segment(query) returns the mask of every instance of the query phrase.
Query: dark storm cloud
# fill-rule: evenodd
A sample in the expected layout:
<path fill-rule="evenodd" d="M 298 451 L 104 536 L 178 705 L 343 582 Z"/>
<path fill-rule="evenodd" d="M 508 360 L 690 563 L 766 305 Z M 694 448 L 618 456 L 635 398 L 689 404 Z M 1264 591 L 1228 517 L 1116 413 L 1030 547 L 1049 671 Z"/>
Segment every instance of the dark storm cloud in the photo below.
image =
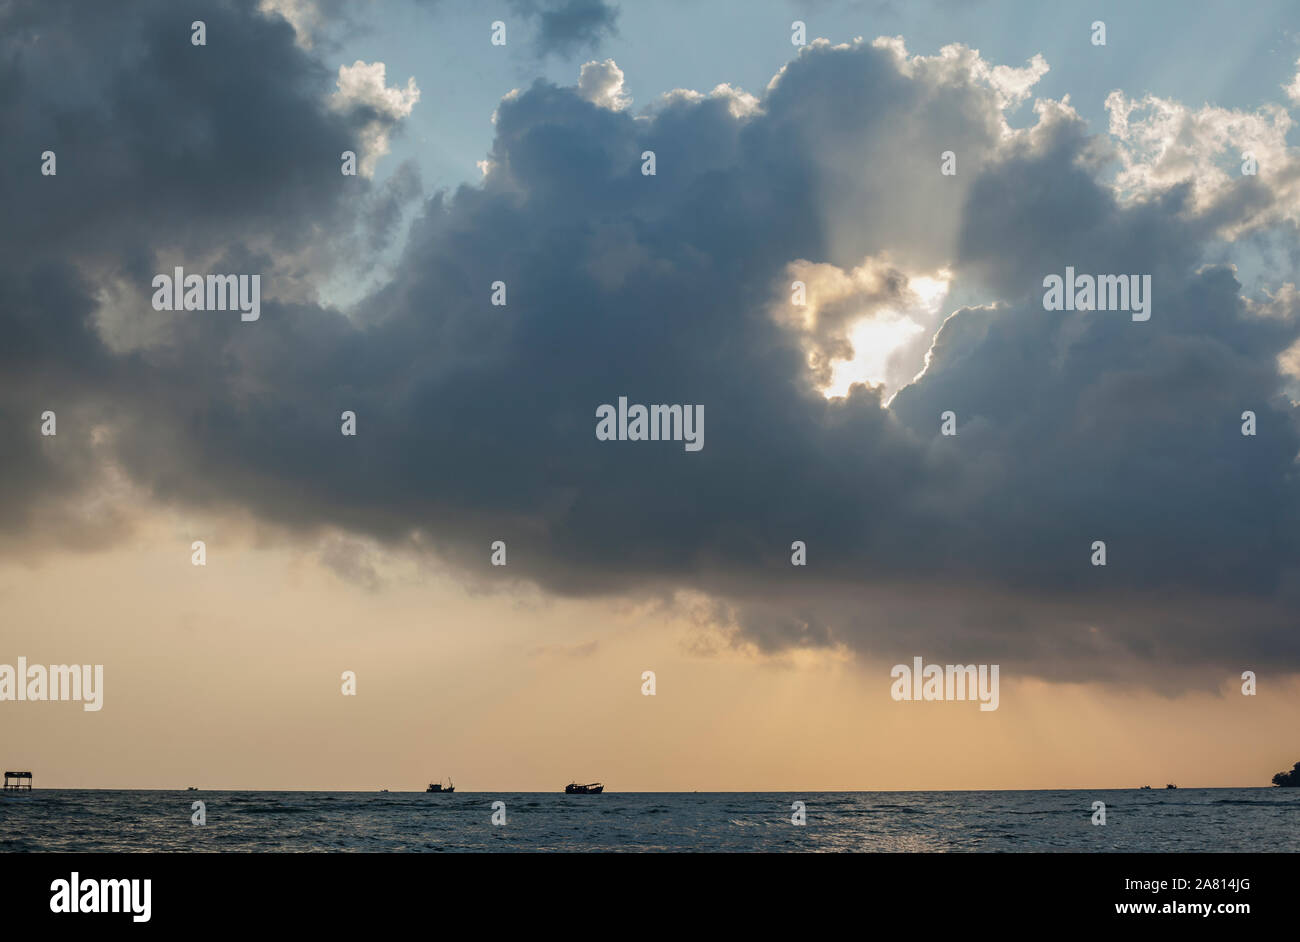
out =
<path fill-rule="evenodd" d="M 617 35 L 618 5 L 600 0 L 507 0 L 511 13 L 527 22 L 534 31 L 531 37 L 531 45 L 537 56 L 543 58 L 552 55 L 562 58 L 569 58 L 585 51 L 594 53 L 605 38 Z M 443 0 L 416 0 L 436 14 L 444 7 Z M 515 26 L 507 19 L 508 30 L 513 31 Z"/>
<path fill-rule="evenodd" d="M 159 409 L 179 377 L 156 371 L 145 354 L 113 355 L 94 321 L 103 287 L 120 281 L 141 291 L 145 306 L 136 317 L 158 317 L 147 306 L 152 276 L 186 260 L 209 258 L 256 272 L 265 259 L 247 246 L 265 244 L 286 255 L 344 245 L 360 209 L 370 242 L 383 242 L 392 226 L 387 200 L 395 187 L 409 186 L 408 171 L 376 191 L 361 177 L 340 186 L 340 152 L 359 148 L 362 131 L 378 117 L 363 107 L 341 113 L 325 104 L 334 74 L 294 45 L 292 29 L 282 20 L 257 14 L 254 2 L 155 2 L 115 8 L 100 4 L 15 2 L 0 7 L 0 125 L 7 130 L 0 148 L 0 203 L 6 210 L 0 233 L 0 364 L 0 443 L 1 516 L 27 519 L 35 503 L 51 493 L 70 493 L 87 482 L 94 468 L 83 443 L 96 424 Z M 58 438 L 34 440 L 40 413 L 48 408 L 60 416 Z M 41 154 L 48 149 L 57 155 L 57 176 L 41 176 Z M 193 20 L 205 22 L 208 46 L 194 47 L 190 39 Z M 178 407 L 159 431 L 187 418 Z M 215 370 L 200 357 L 196 377 Z"/>
<path fill-rule="evenodd" d="M 1004 142 L 996 95 L 959 56 L 907 64 L 892 47 L 807 47 L 753 111 L 743 99 L 674 97 L 642 121 L 543 82 L 503 101 L 482 187 L 463 187 L 428 199 L 392 280 L 359 305 L 354 320 L 305 300 L 263 300 L 262 320 L 189 312 L 167 317 L 167 343 L 116 354 L 104 346 L 93 319 L 97 278 L 147 279 L 176 245 L 188 252 L 221 249 L 230 265 L 223 271 L 301 253 L 349 221 L 388 232 L 416 185 L 399 176 L 384 194 L 338 174 L 339 145 L 374 116 L 334 112 L 320 104 L 332 77 L 293 45 L 291 30 L 237 6 L 206 7 L 210 47 L 188 49 L 189 13 L 138 14 L 131 44 L 100 63 L 108 103 L 82 109 L 76 92 L 31 82 L 58 62 L 33 66 L 22 50 L 23 30 L 4 30 L 6 119 L 38 102 L 2 146 L 8 187 L 35 229 L 8 232 L 3 266 L 7 504 L 79 487 L 90 457 L 55 460 L 40 452 L 35 418 L 44 399 L 59 396 L 112 426 L 112 456 L 160 501 L 242 507 L 308 534 L 327 524 L 412 547 L 431 548 L 474 578 L 490 577 L 489 543 L 509 543 L 509 570 L 554 592 L 665 594 L 692 588 L 711 598 L 716 617 L 765 649 L 838 643 L 881 655 L 998 660 L 1056 678 L 1123 674 L 1197 663 L 1300 666 L 1300 646 L 1289 629 L 1299 588 L 1295 409 L 1281 395 L 1276 356 L 1297 338 L 1296 316 L 1264 318 L 1247 308 L 1230 268 L 1202 265 L 1215 231 L 1176 188 L 1143 202 L 1121 205 L 1099 181 L 1105 153 L 1070 114 L 1046 114 L 1032 133 Z M 997 303 L 952 313 L 935 338 L 926 374 L 883 409 L 879 390 L 828 401 L 815 388 L 798 337 L 769 314 L 794 259 L 851 265 L 883 251 L 919 269 L 953 263 L 959 286 Z M 1154 278 L 1153 318 L 1133 324 L 1125 313 L 1046 312 L 1041 279 L 1070 265 L 1083 272 L 1150 273 Z M 595 408 L 625 394 L 633 402 L 705 405 L 705 449 L 688 454 L 679 443 L 609 443 L 595 440 Z M 255 37 L 198 77 L 193 54 L 211 52 L 214 33 L 239 28 Z M 62 148 L 58 181 L 35 177 L 36 156 L 55 128 L 76 143 Z M 961 153 L 958 178 L 937 174 L 939 152 L 953 146 Z M 160 109 L 184 106 L 183 134 L 165 135 Z M 1092 540 L 1107 540 L 1110 565 L 1088 564 Z M 790 566 L 790 542 L 808 542 L 809 567 Z M 940 412 L 952 410 L 960 424 L 955 438 L 939 435 Z M 1242 409 L 1259 414 L 1259 436 L 1243 438 Z M 339 413 L 359 417 L 356 439 L 339 435 Z M 508 283 L 508 306 L 488 303 L 494 281 Z M 658 175 L 641 176 L 641 152 L 655 150 Z M 77 170 L 91 153 L 110 154 L 107 168 Z M 71 452 L 86 426 L 59 427 Z M 356 560 L 341 550 L 327 561 L 350 572 Z"/>
<path fill-rule="evenodd" d="M 281 20 L 259 16 L 250 2 L 134 4 L 128 11 L 97 4 L 11 4 L 5 8 L 3 51 L 7 75 L 3 121 L 17 133 L 4 149 L 0 178 L 5 204 L 22 224 L 4 227 L 5 247 L 53 255 L 120 255 L 126 246 L 148 247 L 171 237 L 189 252 L 255 233 L 268 235 L 289 247 L 313 238 L 300 228 L 303 217 L 329 224 L 331 207 L 339 207 L 339 153 L 354 143 L 354 130 L 367 116 L 336 116 L 325 110 L 322 92 L 332 88 L 331 72 L 294 46 L 292 29 Z M 47 179 L 33 173 L 45 148 L 58 153 L 58 176 Z M 190 22 L 206 22 L 208 46 L 190 45 Z"/>
<path fill-rule="evenodd" d="M 536 21 L 538 31 L 535 42 L 539 54 L 543 56 L 553 54 L 563 57 L 568 57 L 586 50 L 595 50 L 604 38 L 617 32 L 618 6 L 599 0 L 510 0 L 511 9 L 517 14 Z"/>

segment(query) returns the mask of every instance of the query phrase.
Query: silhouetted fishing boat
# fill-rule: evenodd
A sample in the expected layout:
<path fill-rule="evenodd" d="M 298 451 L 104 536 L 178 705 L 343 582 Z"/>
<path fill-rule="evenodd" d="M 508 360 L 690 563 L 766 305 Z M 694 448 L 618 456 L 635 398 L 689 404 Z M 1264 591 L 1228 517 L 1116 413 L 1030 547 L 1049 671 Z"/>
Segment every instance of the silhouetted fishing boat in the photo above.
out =
<path fill-rule="evenodd" d="M 603 783 L 579 784 L 570 782 L 565 789 L 565 794 L 599 794 L 603 792 Z"/>
<path fill-rule="evenodd" d="M 454 784 L 448 778 L 448 785 L 444 787 L 441 782 L 429 784 L 426 793 L 453 793 L 455 790 Z"/>
<path fill-rule="evenodd" d="M 1169 790 L 1177 789 L 1177 785 L 1173 784 L 1168 784 L 1164 787 Z"/>
<path fill-rule="evenodd" d="M 1151 786 L 1149 785 L 1144 785 L 1140 787 L 1140 790 L 1151 790 Z"/>

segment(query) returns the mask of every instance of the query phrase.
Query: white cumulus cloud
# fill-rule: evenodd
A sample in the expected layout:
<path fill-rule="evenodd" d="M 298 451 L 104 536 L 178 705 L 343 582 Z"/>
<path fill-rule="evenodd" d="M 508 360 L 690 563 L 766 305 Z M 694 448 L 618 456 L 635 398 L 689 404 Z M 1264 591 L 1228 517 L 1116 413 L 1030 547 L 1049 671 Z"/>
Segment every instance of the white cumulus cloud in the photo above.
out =
<path fill-rule="evenodd" d="M 339 66 L 338 87 L 331 100 L 332 106 L 340 110 L 348 110 L 358 107 L 370 108 L 377 116 L 364 127 L 360 144 L 362 152 L 359 170 L 364 176 L 371 177 L 378 159 L 389 152 L 389 133 L 397 122 L 409 115 L 420 98 L 420 91 L 413 76 L 409 77 L 405 87 L 387 87 L 386 82 L 386 67 L 383 62 L 367 63 L 359 59 L 351 66 Z"/>
<path fill-rule="evenodd" d="M 577 88 L 580 96 L 593 104 L 615 111 L 625 110 L 631 103 L 631 98 L 624 90 L 624 74 L 613 59 L 609 58 L 601 62 L 593 60 L 582 64 Z"/>

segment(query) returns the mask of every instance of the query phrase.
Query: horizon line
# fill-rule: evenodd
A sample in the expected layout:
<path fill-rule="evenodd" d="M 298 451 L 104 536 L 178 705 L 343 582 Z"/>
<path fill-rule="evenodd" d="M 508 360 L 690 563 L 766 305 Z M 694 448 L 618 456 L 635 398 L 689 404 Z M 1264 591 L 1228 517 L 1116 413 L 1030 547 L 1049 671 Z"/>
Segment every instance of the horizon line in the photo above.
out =
<path fill-rule="evenodd" d="M 610 794 L 781 794 L 794 792 L 818 794 L 866 793 L 873 794 L 930 792 L 956 793 L 975 792 L 1068 791 L 1203 790 L 1286 789 L 1282 785 L 1266 784 L 1262 785 L 1176 785 L 1174 789 L 1152 785 L 1148 787 L 1133 785 L 1112 786 L 1080 785 L 1048 787 L 932 788 L 846 788 L 718 789 L 675 790 L 669 789 L 632 789 L 604 792 Z M 158 786 L 136 787 L 94 786 L 33 786 L 30 791 L 165 791 L 187 792 L 192 788 L 197 791 L 216 792 L 331 793 L 354 794 L 564 794 L 563 789 L 536 790 L 503 788 L 470 790 L 457 787 L 454 792 L 429 793 L 423 789 L 384 789 L 376 787 L 295 787 L 291 788 L 207 786 Z M 20 794 L 29 794 L 24 788 Z"/>

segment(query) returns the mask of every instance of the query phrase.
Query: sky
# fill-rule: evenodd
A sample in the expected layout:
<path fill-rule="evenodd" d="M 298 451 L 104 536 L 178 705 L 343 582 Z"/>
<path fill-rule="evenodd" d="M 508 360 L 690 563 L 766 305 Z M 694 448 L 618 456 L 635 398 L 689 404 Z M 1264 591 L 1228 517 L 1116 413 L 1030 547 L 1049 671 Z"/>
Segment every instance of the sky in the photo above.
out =
<path fill-rule="evenodd" d="M 1293 4 L 1166 3 L 628 2 L 600 0 L 213 0 L 100 5 L 0 1 L 0 763 L 35 772 L 38 787 L 414 789 L 450 775 L 461 790 L 554 791 L 575 778 L 622 791 L 1258 786 L 1296 761 L 1300 679 L 1300 294 L 1300 10 Z M 999 666 L 999 702 L 894 699 L 891 667 L 913 663 Z M 702 410 L 702 443 L 603 440 L 598 409 L 620 400 Z M 103 705 L 4 699 L 4 665 L 102 664 Z M 159 309 L 156 278 L 186 272 L 260 278 L 258 311 Z M 1052 309 L 1045 279 L 1073 272 L 1149 280 L 1148 311 Z"/>

